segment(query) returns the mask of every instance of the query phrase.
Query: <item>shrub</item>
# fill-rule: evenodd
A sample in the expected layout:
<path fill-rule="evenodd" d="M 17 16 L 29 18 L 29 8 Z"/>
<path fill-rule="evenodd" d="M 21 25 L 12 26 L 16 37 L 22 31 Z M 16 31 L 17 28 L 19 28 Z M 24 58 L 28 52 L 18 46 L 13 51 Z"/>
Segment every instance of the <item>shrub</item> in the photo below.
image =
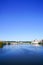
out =
<path fill-rule="evenodd" d="M 43 45 L 43 42 L 39 42 L 38 44 Z"/>
<path fill-rule="evenodd" d="M 3 46 L 3 42 L 0 42 L 0 48 L 4 47 Z"/>

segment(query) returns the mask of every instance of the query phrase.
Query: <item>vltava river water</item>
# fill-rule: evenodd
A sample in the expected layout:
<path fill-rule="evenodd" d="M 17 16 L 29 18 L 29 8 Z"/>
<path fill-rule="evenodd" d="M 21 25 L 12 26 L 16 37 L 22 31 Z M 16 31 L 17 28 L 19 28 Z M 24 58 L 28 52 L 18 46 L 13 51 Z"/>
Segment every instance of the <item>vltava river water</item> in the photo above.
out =
<path fill-rule="evenodd" d="M 4 48 L 0 48 L 0 65 L 43 65 L 43 46 L 35 46 L 27 44 L 21 44 L 23 45 L 20 44 L 18 45 L 6 45 L 2 47 Z"/>

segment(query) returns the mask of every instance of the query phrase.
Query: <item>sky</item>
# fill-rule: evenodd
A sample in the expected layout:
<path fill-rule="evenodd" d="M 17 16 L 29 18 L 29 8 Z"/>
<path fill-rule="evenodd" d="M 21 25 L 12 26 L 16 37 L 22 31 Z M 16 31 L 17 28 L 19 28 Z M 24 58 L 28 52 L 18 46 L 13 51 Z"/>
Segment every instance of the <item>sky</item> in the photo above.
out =
<path fill-rule="evenodd" d="M 5 40 L 14 41 L 27 41 L 37 39 L 43 39 L 43 0 L 0 0 L 0 40 L 4 40 L 7 41 Z"/>

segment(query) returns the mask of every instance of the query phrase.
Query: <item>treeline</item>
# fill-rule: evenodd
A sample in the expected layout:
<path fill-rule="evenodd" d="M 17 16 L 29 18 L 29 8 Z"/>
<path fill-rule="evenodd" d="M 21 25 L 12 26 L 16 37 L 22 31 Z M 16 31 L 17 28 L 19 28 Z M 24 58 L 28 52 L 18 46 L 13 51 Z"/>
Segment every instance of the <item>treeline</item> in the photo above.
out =
<path fill-rule="evenodd" d="M 31 41 L 23 41 L 23 43 L 31 43 Z"/>
<path fill-rule="evenodd" d="M 2 48 L 5 44 L 6 46 L 6 42 L 4 42 L 0 41 L 0 48 Z M 10 45 L 10 42 L 8 42 L 8 45 Z"/>
<path fill-rule="evenodd" d="M 43 45 L 43 42 L 40 42 L 37 44 L 42 45 Z"/>

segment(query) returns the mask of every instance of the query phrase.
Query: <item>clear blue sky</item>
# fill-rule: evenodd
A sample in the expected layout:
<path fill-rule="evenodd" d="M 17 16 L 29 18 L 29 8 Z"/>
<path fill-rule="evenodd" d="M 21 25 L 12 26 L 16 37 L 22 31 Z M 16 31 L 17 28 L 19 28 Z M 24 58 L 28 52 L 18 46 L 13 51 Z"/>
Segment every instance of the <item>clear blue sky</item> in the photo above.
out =
<path fill-rule="evenodd" d="M 0 0 L 0 40 L 26 40 L 24 41 L 28 40 L 41 39 L 43 39 L 43 0 Z"/>

